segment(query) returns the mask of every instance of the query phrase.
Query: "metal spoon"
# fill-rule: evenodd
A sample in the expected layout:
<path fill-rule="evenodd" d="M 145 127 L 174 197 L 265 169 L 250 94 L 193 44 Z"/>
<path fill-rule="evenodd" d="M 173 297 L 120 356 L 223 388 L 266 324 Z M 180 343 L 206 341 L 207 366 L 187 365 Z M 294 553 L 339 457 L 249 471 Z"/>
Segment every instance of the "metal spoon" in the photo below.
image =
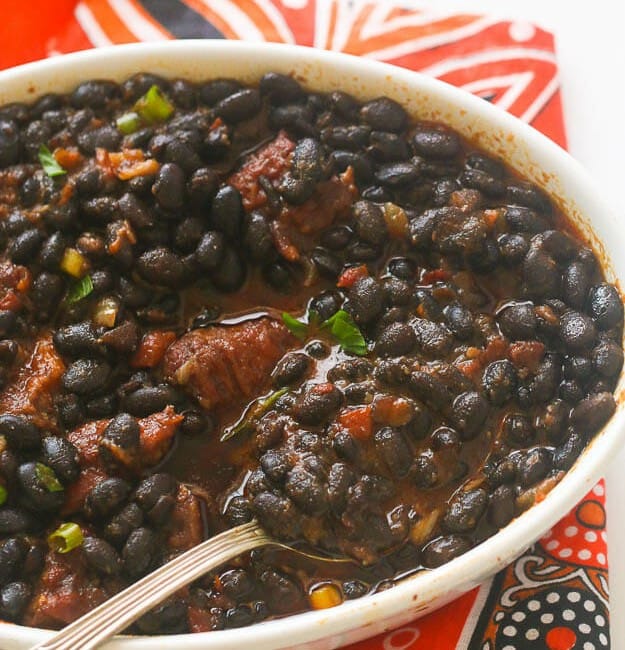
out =
<path fill-rule="evenodd" d="M 271 537 L 254 521 L 229 529 L 203 542 L 155 570 L 70 624 L 46 641 L 35 646 L 30 650 L 91 650 L 110 637 L 123 630 L 131 623 L 179 589 L 244 552 L 264 546 L 276 546 L 318 560 L 329 562 L 354 563 L 350 559 L 330 558 L 302 552 L 279 542 Z"/>

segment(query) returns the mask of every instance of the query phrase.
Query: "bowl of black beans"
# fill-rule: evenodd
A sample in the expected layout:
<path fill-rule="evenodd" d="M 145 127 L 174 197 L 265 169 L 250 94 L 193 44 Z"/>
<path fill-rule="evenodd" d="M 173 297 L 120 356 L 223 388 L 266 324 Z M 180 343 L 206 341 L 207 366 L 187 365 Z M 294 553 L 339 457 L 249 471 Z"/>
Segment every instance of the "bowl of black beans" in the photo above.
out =
<path fill-rule="evenodd" d="M 290 46 L 192 41 L 115 47 L 38 62 L 0 73 L 0 613 L 0 646 L 27 649 L 202 540 L 254 518 L 273 536 L 306 552 L 354 560 L 335 564 L 270 549 L 255 550 L 202 577 L 139 619 L 110 648 L 235 648 L 336 647 L 397 626 L 443 604 L 505 566 L 561 518 L 598 478 L 622 439 L 623 304 L 620 288 L 625 266 L 619 245 L 623 227 L 574 160 L 536 131 L 480 99 L 418 74 L 354 57 Z"/>

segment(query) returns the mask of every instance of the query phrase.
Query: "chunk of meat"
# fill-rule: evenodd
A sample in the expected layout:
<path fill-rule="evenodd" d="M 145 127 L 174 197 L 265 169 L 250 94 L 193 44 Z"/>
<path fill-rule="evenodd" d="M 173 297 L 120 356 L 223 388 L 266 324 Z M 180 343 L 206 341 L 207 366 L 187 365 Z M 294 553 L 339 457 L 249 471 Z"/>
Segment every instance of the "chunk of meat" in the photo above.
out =
<path fill-rule="evenodd" d="M 179 425 L 185 417 L 176 413 L 172 406 L 167 406 L 163 411 L 152 414 L 139 420 L 141 453 L 140 457 L 142 467 L 148 467 L 157 464 L 169 449 L 173 437 Z M 100 461 L 98 445 L 106 427 L 111 420 L 99 420 L 87 422 L 67 435 L 67 439 L 77 447 L 81 467 L 100 467 Z"/>
<path fill-rule="evenodd" d="M 262 392 L 276 363 L 286 351 L 296 345 L 297 341 L 282 323 L 266 317 L 230 326 L 218 326 L 194 330 L 184 335 L 169 347 L 164 357 L 164 372 L 166 379 L 172 383 L 182 386 L 196 398 L 204 408 L 211 409 L 226 407 L 246 400 Z"/>
<path fill-rule="evenodd" d="M 284 131 L 280 131 L 275 139 L 254 153 L 248 156 L 243 166 L 228 178 L 228 183 L 238 189 L 241 194 L 244 207 L 249 211 L 263 207 L 267 202 L 267 196 L 258 179 L 263 176 L 273 184 L 280 179 L 289 167 L 290 156 L 296 144 L 290 139 Z"/>
<path fill-rule="evenodd" d="M 32 421 L 39 427 L 56 429 L 56 419 L 53 401 L 55 395 L 60 387 L 61 378 L 65 370 L 65 364 L 56 352 L 50 336 L 38 340 L 29 358 L 19 370 L 13 381 L 6 386 L 0 394 L 0 413 L 22 414 L 31 417 Z"/>
<path fill-rule="evenodd" d="M 64 555 L 53 552 L 48 553 L 42 575 L 35 589 L 35 594 L 24 617 L 24 624 L 35 627 L 58 628 L 69 623 L 94 608 L 112 595 L 98 583 L 89 581 L 84 560 L 80 551 L 74 551 Z"/>
<path fill-rule="evenodd" d="M 176 502 L 170 518 L 170 530 L 167 542 L 168 550 L 175 552 L 183 552 L 199 544 L 203 539 L 203 529 L 199 498 L 193 494 L 187 486 L 180 484 L 176 497 Z"/>

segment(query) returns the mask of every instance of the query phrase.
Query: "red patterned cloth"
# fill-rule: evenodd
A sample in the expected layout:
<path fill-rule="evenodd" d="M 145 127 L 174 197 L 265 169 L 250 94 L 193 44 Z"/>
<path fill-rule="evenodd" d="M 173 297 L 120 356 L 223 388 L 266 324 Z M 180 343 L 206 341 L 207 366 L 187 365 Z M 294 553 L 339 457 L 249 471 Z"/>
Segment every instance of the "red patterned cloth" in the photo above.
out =
<path fill-rule="evenodd" d="M 185 38 L 227 38 L 294 43 L 347 52 L 418 70 L 464 88 L 508 110 L 564 146 L 565 138 L 552 34 L 534 25 L 471 14 L 451 14 L 437 10 L 435 0 L 419 3 L 420 9 L 402 8 L 400 0 L 83 0 L 33 0 L 17 8 L 4 8 L 0 68 L 51 55 L 117 43 Z M 596 650 L 609 647 L 607 554 L 603 481 L 584 500 L 529 551 L 489 581 L 441 609 L 402 628 L 351 646 L 352 650 L 537 650 Z"/>

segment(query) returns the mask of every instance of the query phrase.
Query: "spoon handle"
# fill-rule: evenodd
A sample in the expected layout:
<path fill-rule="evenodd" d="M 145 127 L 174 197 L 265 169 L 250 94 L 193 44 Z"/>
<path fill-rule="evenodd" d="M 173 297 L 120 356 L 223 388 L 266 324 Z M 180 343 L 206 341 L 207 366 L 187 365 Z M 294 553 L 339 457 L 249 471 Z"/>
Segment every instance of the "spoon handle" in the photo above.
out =
<path fill-rule="evenodd" d="M 117 594 L 73 622 L 41 644 L 35 646 L 30 650 L 91 650 L 110 637 L 119 632 L 163 600 L 202 575 L 244 552 L 259 547 L 271 544 L 272 540 L 260 527 L 257 522 L 253 521 L 225 531 L 187 551 Z"/>

